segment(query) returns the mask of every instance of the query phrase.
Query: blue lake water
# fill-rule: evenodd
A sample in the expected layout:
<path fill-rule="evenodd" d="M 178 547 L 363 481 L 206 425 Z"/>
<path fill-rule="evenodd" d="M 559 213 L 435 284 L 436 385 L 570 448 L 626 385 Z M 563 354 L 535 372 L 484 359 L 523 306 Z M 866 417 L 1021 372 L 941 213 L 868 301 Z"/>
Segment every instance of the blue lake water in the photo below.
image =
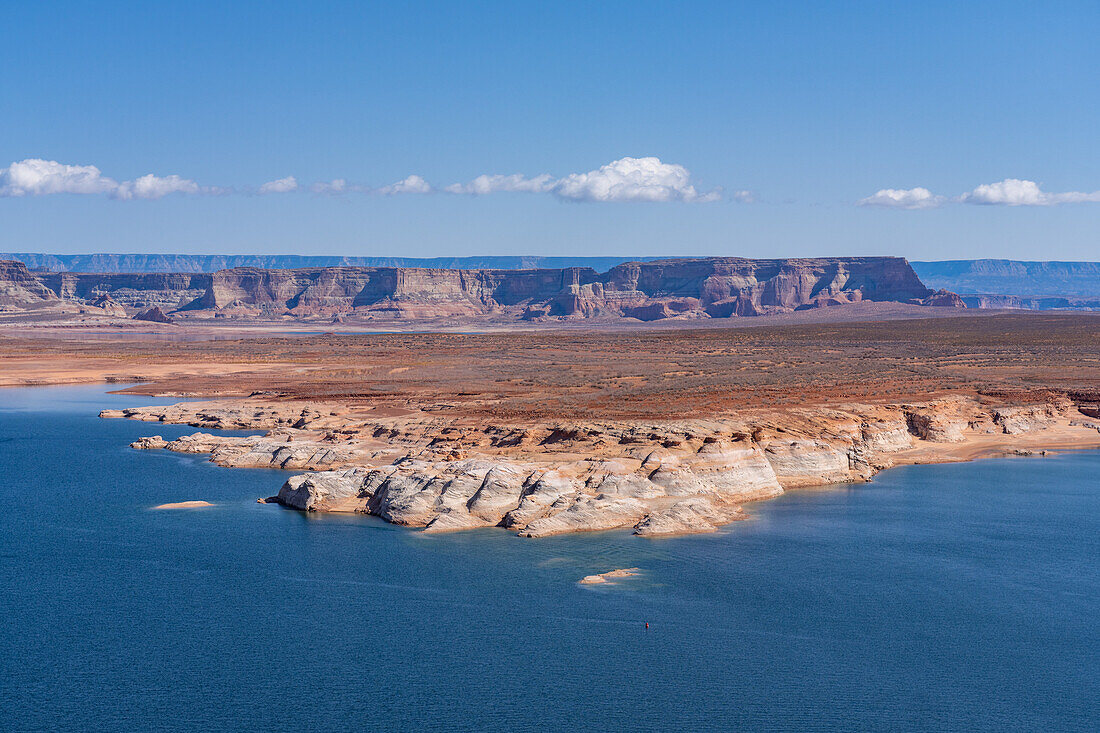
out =
<path fill-rule="evenodd" d="M 202 458 L 127 448 L 140 435 L 180 436 L 191 428 L 96 418 L 99 408 L 152 403 L 152 399 L 106 395 L 103 387 L 0 389 L 0 730 L 481 730 L 1098 730 L 1100 722 L 1100 452 L 895 469 L 866 484 L 797 492 L 751 507 L 754 518 L 706 536 L 645 541 L 620 531 L 529 540 L 495 529 L 430 537 L 369 518 L 308 516 L 254 500 L 277 492 L 283 472 L 217 468 Z M 578 586 L 585 574 L 636 565 L 643 573 L 612 587 Z M 154 504 L 194 499 L 216 502 L 210 509 L 153 511 Z"/>

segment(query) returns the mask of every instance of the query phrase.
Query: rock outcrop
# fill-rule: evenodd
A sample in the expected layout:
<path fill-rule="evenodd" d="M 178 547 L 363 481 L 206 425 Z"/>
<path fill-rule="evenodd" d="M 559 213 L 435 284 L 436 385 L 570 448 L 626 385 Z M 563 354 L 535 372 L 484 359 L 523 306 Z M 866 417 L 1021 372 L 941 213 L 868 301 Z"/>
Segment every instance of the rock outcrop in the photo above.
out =
<path fill-rule="evenodd" d="M 158 307 L 154 306 L 133 316 L 133 320 L 145 321 L 166 324 L 174 321 Z"/>
<path fill-rule="evenodd" d="M 596 585 L 601 584 L 614 583 L 617 579 L 637 576 L 640 572 L 640 568 L 623 568 L 587 576 L 581 579 L 578 583 L 584 585 Z"/>
<path fill-rule="evenodd" d="M 941 288 L 925 298 L 921 299 L 921 304 L 926 306 L 937 307 L 960 308 L 968 308 L 966 302 L 957 294 Z"/>
<path fill-rule="evenodd" d="M 91 305 L 94 307 L 102 309 L 106 315 L 117 317 L 126 317 L 127 314 L 125 308 L 116 301 L 106 292 L 95 298 Z"/>

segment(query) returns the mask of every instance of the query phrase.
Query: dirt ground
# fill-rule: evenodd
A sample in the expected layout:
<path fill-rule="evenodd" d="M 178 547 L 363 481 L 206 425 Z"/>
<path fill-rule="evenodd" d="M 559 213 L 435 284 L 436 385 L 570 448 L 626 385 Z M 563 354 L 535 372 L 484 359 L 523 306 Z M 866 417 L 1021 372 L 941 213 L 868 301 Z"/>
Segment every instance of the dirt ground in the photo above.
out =
<path fill-rule="evenodd" d="M 1082 401 L 1100 400 L 1100 314 L 1030 313 L 994 316 L 709 329 L 639 329 L 627 331 L 538 330 L 477 334 L 431 333 L 288 336 L 249 335 L 238 340 L 177 341 L 99 333 L 92 339 L 0 335 L 0 385 L 87 381 L 146 382 L 137 392 L 233 396 L 262 392 L 289 398 L 399 407 L 430 404 L 442 412 L 500 419 L 668 419 L 722 416 L 740 409 L 926 398 L 948 392 L 1007 394 L 1051 389 L 1070 392 Z"/>

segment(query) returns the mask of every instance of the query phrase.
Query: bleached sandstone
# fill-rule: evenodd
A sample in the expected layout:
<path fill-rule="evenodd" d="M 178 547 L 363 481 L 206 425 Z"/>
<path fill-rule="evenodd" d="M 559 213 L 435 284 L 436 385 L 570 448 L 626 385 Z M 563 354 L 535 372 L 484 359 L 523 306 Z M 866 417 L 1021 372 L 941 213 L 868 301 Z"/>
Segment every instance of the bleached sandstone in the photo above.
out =
<path fill-rule="evenodd" d="M 637 576 L 640 572 L 639 568 L 624 568 L 586 576 L 577 582 L 582 585 L 594 585 L 612 583 L 616 580 L 622 578 Z"/>
<path fill-rule="evenodd" d="M 929 404 L 912 406 L 905 412 L 910 431 L 917 437 L 923 440 L 946 443 L 963 441 L 965 437 L 964 432 L 970 424 L 968 417 L 961 411 L 959 400 L 941 400 Z"/>
<path fill-rule="evenodd" d="M 278 501 L 286 506 L 308 511 L 335 505 L 344 500 L 358 498 L 363 490 L 365 479 L 369 471 L 361 467 L 335 471 L 324 471 L 294 476 L 288 479 L 278 493 Z"/>
<path fill-rule="evenodd" d="M 654 511 L 635 526 L 635 534 L 642 536 L 654 536 L 678 534 L 713 532 L 721 525 L 747 517 L 739 506 L 717 507 L 706 497 L 690 497 L 677 501 L 667 508 Z"/>
<path fill-rule="evenodd" d="M 649 511 L 647 505 L 636 499 L 626 498 L 613 498 L 601 494 L 595 497 L 581 496 L 562 501 L 563 507 L 553 514 L 534 520 L 518 533 L 523 537 L 538 537 L 571 532 L 613 529 L 634 526 L 648 515 Z"/>
<path fill-rule="evenodd" d="M 614 422 L 496 425 L 469 422 L 420 411 L 385 415 L 320 404 L 268 401 L 261 396 L 252 399 L 106 411 L 101 416 L 224 428 L 267 429 L 266 435 L 230 436 L 199 432 L 170 441 L 154 435 L 134 442 L 132 447 L 208 455 L 221 466 L 297 469 L 312 471 L 288 478 L 276 497 L 283 505 L 306 511 L 359 512 L 378 516 L 392 523 L 439 532 L 499 526 L 526 537 L 629 527 L 642 536 L 705 532 L 745 516 L 742 504 L 777 496 L 789 488 L 868 480 L 878 471 L 898 463 L 965 458 L 969 449 L 1025 450 L 1036 435 L 1054 434 L 1095 441 L 1096 428 L 1074 418 L 1067 402 L 1054 399 L 1038 404 L 992 406 L 973 398 L 953 397 L 912 404 L 853 404 L 664 423 Z"/>
<path fill-rule="evenodd" d="M 770 443 L 765 450 L 765 457 L 774 471 L 778 481 L 785 487 L 837 483 L 863 478 L 863 475 L 853 475 L 849 451 L 843 450 L 821 440 L 804 440 Z"/>

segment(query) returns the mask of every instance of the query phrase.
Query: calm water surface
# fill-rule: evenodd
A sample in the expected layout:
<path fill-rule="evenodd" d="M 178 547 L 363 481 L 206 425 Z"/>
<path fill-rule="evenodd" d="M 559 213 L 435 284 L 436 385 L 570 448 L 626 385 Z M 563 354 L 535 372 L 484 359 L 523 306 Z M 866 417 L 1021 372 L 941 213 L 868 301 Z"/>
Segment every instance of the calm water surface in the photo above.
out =
<path fill-rule="evenodd" d="M 904 468 L 882 474 L 872 484 L 796 492 L 753 508 L 754 518 L 708 536 L 646 541 L 620 531 L 526 541 L 496 529 L 429 537 L 369 518 L 308 516 L 254 501 L 278 491 L 283 472 L 216 468 L 201 457 L 129 450 L 127 443 L 142 435 L 178 436 L 193 429 L 96 418 L 99 408 L 151 403 L 149 398 L 106 395 L 103 388 L 66 387 L 0 391 L 0 729 L 153 730 L 377 730 L 474 729 L 535 730 L 1097 730 L 1100 726 L 1100 453 Z M 581 587 L 575 582 L 585 574 L 635 565 L 644 572 L 613 587 Z M 218 503 L 204 510 L 152 511 L 155 504 L 193 499 Z"/>

